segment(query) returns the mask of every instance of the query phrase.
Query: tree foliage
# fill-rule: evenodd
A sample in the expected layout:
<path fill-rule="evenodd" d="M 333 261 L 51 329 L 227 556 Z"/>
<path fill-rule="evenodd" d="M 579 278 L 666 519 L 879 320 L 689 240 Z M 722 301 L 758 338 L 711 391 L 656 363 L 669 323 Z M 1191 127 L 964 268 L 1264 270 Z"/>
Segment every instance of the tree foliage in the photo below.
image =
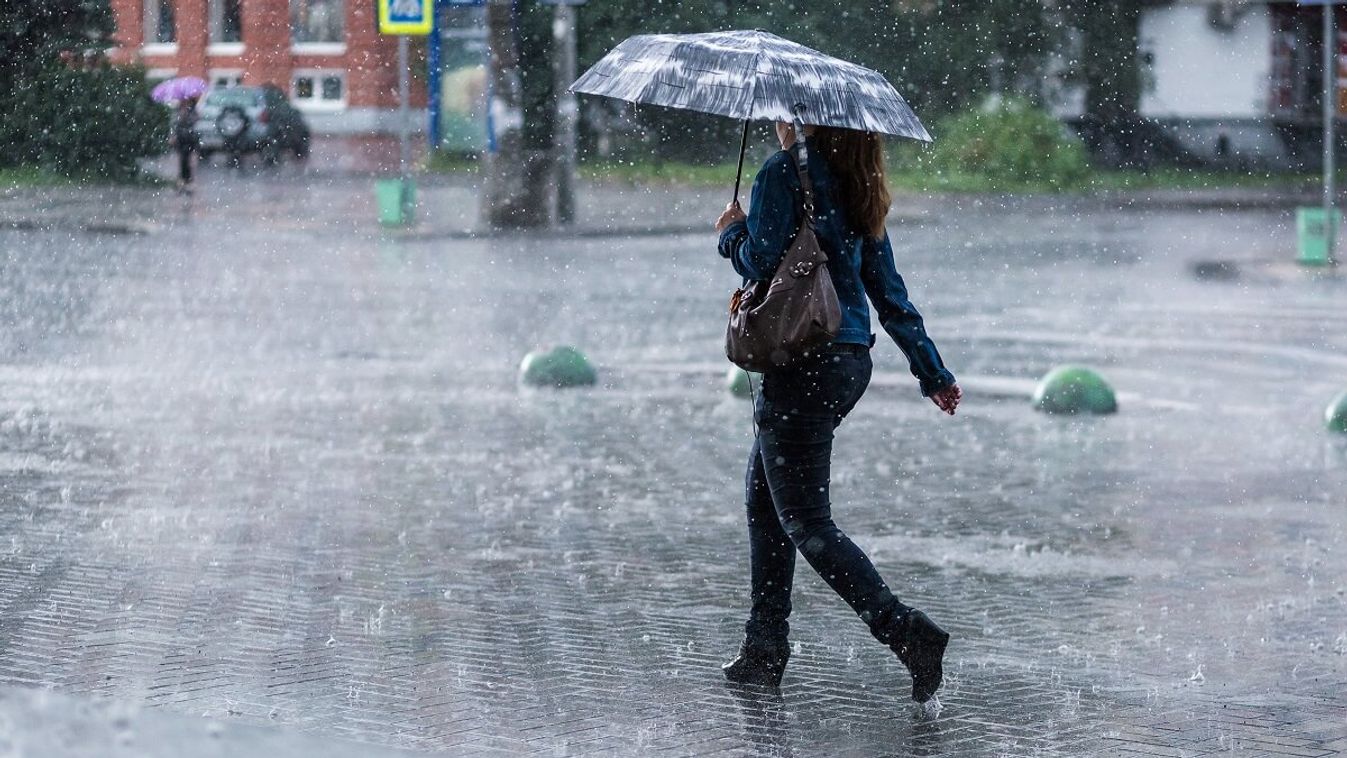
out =
<path fill-rule="evenodd" d="M 0 101 L 9 115 L 0 124 L 0 165 L 23 165 L 40 167 L 65 175 L 84 175 L 121 180 L 135 176 L 138 158 L 161 153 L 167 140 L 168 110 L 149 100 L 149 88 L 141 68 L 118 68 L 98 62 L 88 67 L 53 65 L 37 70 L 31 78 L 25 78 L 23 87 L 0 96 Z"/>
<path fill-rule="evenodd" d="M 879 69 L 905 85 L 904 95 L 934 116 L 959 111 L 981 101 L 990 92 L 1012 92 L 1038 103 L 1051 94 L 1045 90 L 1051 55 L 1068 39 L 1069 27 L 1050 4 L 1033 0 L 983 0 L 973 3 L 950 0 L 931 0 L 927 2 L 897 3 L 892 47 L 900 51 L 894 58 L 900 65 L 891 70 Z"/>
<path fill-rule="evenodd" d="M 22 71 L 43 67 L 60 56 L 84 57 L 95 54 L 107 46 L 107 41 L 115 27 L 108 0 L 47 0 L 38 3 L 6 2 L 0 5 L 0 77 L 12 76 Z"/>
<path fill-rule="evenodd" d="M 101 58 L 113 29 L 113 16 L 107 0 L 49 0 L 39 3 L 6 2 L 0 6 L 0 113 L 0 166 L 34 166 L 69 175 L 90 175 L 123 179 L 135 173 L 137 158 L 158 153 L 164 148 L 168 116 L 165 108 L 150 101 L 143 69 L 111 67 Z"/>
<path fill-rule="evenodd" d="M 1070 49 L 1069 63 L 1073 80 L 1085 89 L 1085 115 L 1103 122 L 1130 122 L 1137 117 L 1143 85 L 1138 54 L 1139 23 L 1144 6 L 1156 4 L 1153 0 L 1061 0 L 1061 13 L 1071 19 L 1078 36 Z"/>
<path fill-rule="evenodd" d="M 1006 98 L 946 119 L 940 125 L 941 137 L 924 161 L 928 167 L 937 171 L 974 174 L 1008 186 L 1039 184 L 1052 189 L 1069 188 L 1083 179 L 1088 172 L 1085 150 L 1079 140 L 1067 135 L 1062 124 L 1045 111 L 1020 98 Z"/>

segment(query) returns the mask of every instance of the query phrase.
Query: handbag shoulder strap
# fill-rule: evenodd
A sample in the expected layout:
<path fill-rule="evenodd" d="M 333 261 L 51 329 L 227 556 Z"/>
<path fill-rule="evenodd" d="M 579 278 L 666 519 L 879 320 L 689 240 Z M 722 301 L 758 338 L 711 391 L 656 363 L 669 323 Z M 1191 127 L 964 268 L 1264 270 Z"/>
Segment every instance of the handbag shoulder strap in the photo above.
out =
<path fill-rule="evenodd" d="M 794 158 L 803 193 L 804 220 L 813 227 L 815 209 L 814 200 L 814 189 L 808 169 L 808 149 L 803 139 L 797 139 L 792 149 L 791 154 Z"/>

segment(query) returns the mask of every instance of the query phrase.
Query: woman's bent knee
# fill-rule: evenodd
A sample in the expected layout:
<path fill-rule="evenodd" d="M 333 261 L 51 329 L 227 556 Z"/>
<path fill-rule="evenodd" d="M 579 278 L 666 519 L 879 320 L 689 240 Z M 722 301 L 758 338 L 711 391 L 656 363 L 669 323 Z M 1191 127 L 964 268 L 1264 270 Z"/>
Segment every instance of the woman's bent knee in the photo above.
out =
<path fill-rule="evenodd" d="M 802 555 L 808 557 L 812 555 L 821 555 L 842 536 L 842 532 L 830 518 L 816 521 L 791 518 L 787 517 L 782 523 L 787 535 Z"/>

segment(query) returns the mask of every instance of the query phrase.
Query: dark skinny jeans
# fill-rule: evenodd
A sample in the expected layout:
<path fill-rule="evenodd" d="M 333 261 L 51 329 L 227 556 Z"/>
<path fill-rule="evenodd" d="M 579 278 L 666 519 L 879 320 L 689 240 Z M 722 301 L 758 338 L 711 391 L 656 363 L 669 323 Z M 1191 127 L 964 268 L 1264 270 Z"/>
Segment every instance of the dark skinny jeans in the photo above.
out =
<path fill-rule="evenodd" d="M 830 347 L 787 368 L 767 372 L 755 410 L 759 431 L 751 450 L 746 478 L 746 497 L 751 559 L 751 613 L 746 628 L 748 641 L 769 644 L 785 640 L 788 630 L 796 551 L 865 622 L 877 638 L 887 643 L 897 614 L 906 609 L 890 591 L 867 556 L 833 523 L 829 493 L 830 461 L 834 430 L 860 399 L 869 384 L 873 365 L 867 348 L 849 345 Z"/>
<path fill-rule="evenodd" d="M 179 179 L 184 184 L 191 184 L 193 180 L 192 159 L 193 150 L 190 146 L 186 147 L 180 146 L 177 149 L 179 160 Z"/>

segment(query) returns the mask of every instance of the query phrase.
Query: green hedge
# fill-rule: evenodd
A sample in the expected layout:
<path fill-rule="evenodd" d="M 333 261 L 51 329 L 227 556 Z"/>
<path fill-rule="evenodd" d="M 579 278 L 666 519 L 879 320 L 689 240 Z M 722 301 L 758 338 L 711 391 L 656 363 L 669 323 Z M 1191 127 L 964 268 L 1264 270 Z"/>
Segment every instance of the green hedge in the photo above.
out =
<path fill-rule="evenodd" d="M 1071 189 L 1083 183 L 1090 175 L 1086 152 L 1080 141 L 1068 133 L 1062 123 L 1045 111 L 1019 99 L 1008 99 L 947 118 L 934 129 L 934 147 L 920 151 L 906 150 L 897 157 L 898 170 L 931 172 L 946 178 L 974 177 L 986 180 L 986 185 L 1011 189 L 1040 188 L 1055 190 Z"/>
<path fill-rule="evenodd" d="M 81 68 L 56 62 L 20 77 L 11 90 L 0 93 L 0 111 L 6 115 L 0 122 L 0 166 L 28 166 L 70 176 L 125 180 L 136 176 L 139 159 L 163 153 L 167 146 L 169 115 L 167 108 L 150 100 L 149 85 L 141 68 L 116 67 L 101 63 Z"/>

